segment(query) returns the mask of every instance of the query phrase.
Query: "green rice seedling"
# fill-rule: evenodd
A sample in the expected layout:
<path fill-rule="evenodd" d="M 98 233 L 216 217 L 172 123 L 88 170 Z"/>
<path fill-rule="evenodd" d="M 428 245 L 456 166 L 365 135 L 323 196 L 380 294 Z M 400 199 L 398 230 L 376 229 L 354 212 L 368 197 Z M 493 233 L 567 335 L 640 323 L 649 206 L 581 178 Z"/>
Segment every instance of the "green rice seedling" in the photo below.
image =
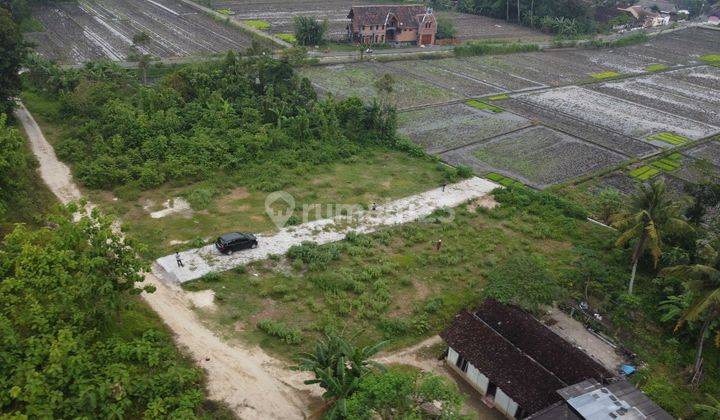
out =
<path fill-rule="evenodd" d="M 699 57 L 699 60 L 707 63 L 714 64 L 720 64 L 720 54 L 708 54 Z"/>
<path fill-rule="evenodd" d="M 656 176 L 661 172 L 659 169 L 650 166 L 646 165 L 630 171 L 628 175 L 639 180 L 643 181 L 648 180 Z"/>
<path fill-rule="evenodd" d="M 264 20 L 256 19 L 250 19 L 252 20 L 247 20 L 243 21 L 243 23 L 255 29 L 262 30 L 266 30 L 270 29 L 271 25 L 270 23 Z"/>
<path fill-rule="evenodd" d="M 275 35 L 279 38 L 289 43 L 294 44 L 298 41 L 297 40 L 296 37 L 292 34 L 284 33 L 283 33 Z"/>
<path fill-rule="evenodd" d="M 505 94 L 498 94 L 500 95 L 496 95 L 488 97 L 487 100 L 492 101 L 494 101 L 505 100 L 510 98 L 509 95 Z"/>
<path fill-rule="evenodd" d="M 668 132 L 662 132 L 649 137 L 650 140 L 656 140 L 665 142 L 674 146 L 680 146 L 686 144 L 691 140 L 688 138 L 674 133 Z"/>
<path fill-rule="evenodd" d="M 670 67 L 664 64 L 653 64 L 646 67 L 645 68 L 646 71 L 651 72 L 663 71 L 669 69 Z"/>
<path fill-rule="evenodd" d="M 591 77 L 596 80 L 601 80 L 618 77 L 620 74 L 616 72 L 612 71 L 605 71 L 607 72 L 603 72 L 590 74 Z"/>
<path fill-rule="evenodd" d="M 467 100 L 466 104 L 473 107 L 477 109 L 490 111 L 494 113 L 500 113 L 504 111 L 504 109 L 500 107 L 493 105 L 487 104 L 487 103 L 475 100 Z"/>

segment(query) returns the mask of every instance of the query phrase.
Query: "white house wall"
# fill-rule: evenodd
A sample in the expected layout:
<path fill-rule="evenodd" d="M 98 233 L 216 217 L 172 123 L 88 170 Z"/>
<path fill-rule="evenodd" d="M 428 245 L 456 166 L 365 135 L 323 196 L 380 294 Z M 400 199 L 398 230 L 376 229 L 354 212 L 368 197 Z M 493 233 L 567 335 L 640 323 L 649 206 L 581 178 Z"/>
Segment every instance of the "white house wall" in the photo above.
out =
<path fill-rule="evenodd" d="M 502 412 L 507 416 L 512 418 L 514 417 L 518 407 L 517 403 L 516 403 L 499 388 L 498 388 L 496 392 L 495 399 L 495 406 L 498 410 Z"/>
<path fill-rule="evenodd" d="M 473 382 L 483 395 L 487 392 L 488 385 L 490 380 L 471 364 L 468 362 L 468 367 L 467 376 L 471 382 Z"/>
<path fill-rule="evenodd" d="M 458 353 L 453 350 L 452 348 L 448 348 L 447 362 L 451 364 L 451 365 L 455 365 L 457 361 L 458 357 Z"/>

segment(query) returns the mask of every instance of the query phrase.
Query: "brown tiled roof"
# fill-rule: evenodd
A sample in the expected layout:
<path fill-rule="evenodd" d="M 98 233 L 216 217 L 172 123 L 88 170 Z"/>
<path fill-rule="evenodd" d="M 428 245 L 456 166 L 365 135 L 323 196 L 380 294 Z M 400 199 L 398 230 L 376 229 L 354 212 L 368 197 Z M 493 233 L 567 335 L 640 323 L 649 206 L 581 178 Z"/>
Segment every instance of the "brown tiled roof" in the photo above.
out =
<path fill-rule="evenodd" d="M 515 306 L 505 305 L 489 299 L 478 307 L 476 314 L 504 337 L 562 380 L 569 385 L 593 378 L 601 382 L 606 379 L 614 376 L 598 362 L 549 329 L 528 313 Z"/>
<path fill-rule="evenodd" d="M 530 414 L 540 410 L 562 400 L 556 391 L 569 385 L 591 378 L 599 380 L 613 376 L 604 367 L 547 328 L 533 317 L 518 307 L 505 305 L 493 300 L 487 300 L 473 313 L 464 310 L 456 316 L 450 326 L 440 334 L 447 343 L 507 394 Z"/>
<path fill-rule="evenodd" d="M 366 25 L 385 25 L 388 15 L 393 14 L 397 17 L 399 26 L 403 28 L 418 28 L 418 23 L 417 16 L 426 14 L 426 6 L 418 5 L 374 5 L 372 6 L 353 6 L 348 14 L 348 18 L 352 20 L 355 27 Z"/>
<path fill-rule="evenodd" d="M 528 413 L 534 413 L 562 399 L 555 391 L 566 386 L 561 381 L 506 340 L 499 334 L 470 312 L 464 311 L 457 315 L 450 326 L 444 331 L 440 335 L 448 344 L 452 348 L 459 353 L 523 408 Z"/>

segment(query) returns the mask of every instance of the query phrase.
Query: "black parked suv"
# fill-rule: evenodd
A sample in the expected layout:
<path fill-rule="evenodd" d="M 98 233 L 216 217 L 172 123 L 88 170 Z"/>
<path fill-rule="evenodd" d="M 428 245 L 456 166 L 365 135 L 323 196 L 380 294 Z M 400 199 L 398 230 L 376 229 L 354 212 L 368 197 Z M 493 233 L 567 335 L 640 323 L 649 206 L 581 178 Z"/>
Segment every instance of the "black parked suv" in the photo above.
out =
<path fill-rule="evenodd" d="M 220 236 L 215 243 L 216 248 L 223 254 L 230 254 L 236 251 L 252 248 L 256 248 L 258 246 L 258 242 L 255 236 L 248 233 L 232 232 Z"/>

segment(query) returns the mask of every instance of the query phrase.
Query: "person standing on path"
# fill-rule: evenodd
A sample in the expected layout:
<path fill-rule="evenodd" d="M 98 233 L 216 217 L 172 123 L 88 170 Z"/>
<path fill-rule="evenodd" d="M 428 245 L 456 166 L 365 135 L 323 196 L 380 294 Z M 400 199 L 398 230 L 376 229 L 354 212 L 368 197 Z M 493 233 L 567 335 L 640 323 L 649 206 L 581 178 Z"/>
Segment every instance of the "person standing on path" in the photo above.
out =
<path fill-rule="evenodd" d="M 442 239 L 439 239 L 436 243 L 436 247 L 435 245 L 436 251 L 440 251 L 440 250 L 442 246 Z"/>
<path fill-rule="evenodd" d="M 445 181 L 442 185 L 442 192 L 445 192 L 445 189 L 447 184 Z"/>
<path fill-rule="evenodd" d="M 182 268 L 184 265 L 180 256 L 179 252 L 176 252 L 176 260 L 178 267 Z"/>

